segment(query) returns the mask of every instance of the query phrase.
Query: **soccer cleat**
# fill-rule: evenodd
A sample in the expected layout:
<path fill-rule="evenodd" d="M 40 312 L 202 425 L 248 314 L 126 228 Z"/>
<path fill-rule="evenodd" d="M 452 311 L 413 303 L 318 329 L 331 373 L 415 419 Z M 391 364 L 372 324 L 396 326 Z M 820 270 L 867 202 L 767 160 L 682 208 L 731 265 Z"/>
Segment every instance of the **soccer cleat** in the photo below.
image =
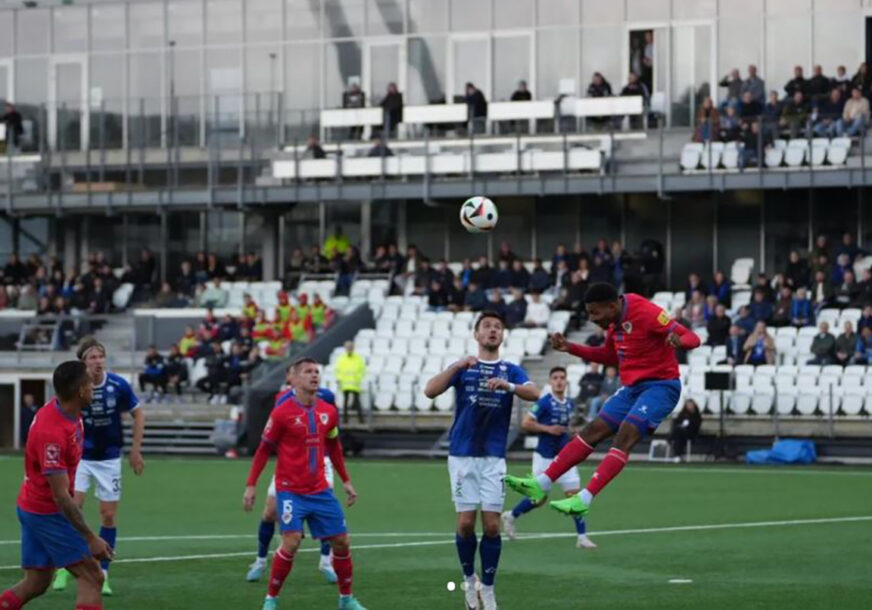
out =
<path fill-rule="evenodd" d="M 503 533 L 505 533 L 509 540 L 516 540 L 516 534 L 515 519 L 511 511 L 504 511 L 501 516 L 502 527 Z"/>
<path fill-rule="evenodd" d="M 277 598 L 267 596 L 264 601 L 262 608 L 262 610 L 277 610 Z"/>
<path fill-rule="evenodd" d="M 531 476 L 527 477 L 517 477 L 510 475 L 506 475 L 503 480 L 507 486 L 517 492 L 530 498 L 533 502 L 537 504 L 543 501 L 548 495 L 546 491 L 542 489 L 536 478 Z"/>
<path fill-rule="evenodd" d="M 338 578 L 331 564 L 330 563 L 320 562 L 319 566 L 319 570 L 329 584 L 334 584 L 338 582 Z"/>
<path fill-rule="evenodd" d="M 339 603 L 339 610 L 367 610 L 352 596 L 340 596 Z"/>
<path fill-rule="evenodd" d="M 587 515 L 590 509 L 590 506 L 581 500 L 579 496 L 576 495 L 562 500 L 550 502 L 551 508 L 567 516 L 580 517 Z"/>
<path fill-rule="evenodd" d="M 465 606 L 467 610 L 480 610 L 479 596 L 478 594 L 480 587 L 479 581 L 476 574 L 461 585 L 464 591 L 465 599 Z"/>
<path fill-rule="evenodd" d="M 589 549 L 596 549 L 597 545 L 592 541 L 584 533 L 578 536 L 576 547 L 578 548 Z"/>
<path fill-rule="evenodd" d="M 109 584 L 108 574 L 104 571 L 104 581 L 102 587 L 102 595 L 108 597 L 112 596 L 113 594 L 112 590 Z"/>
<path fill-rule="evenodd" d="M 255 582 L 259 581 L 263 574 L 265 570 L 266 564 L 266 560 L 258 558 L 255 562 L 250 565 L 250 568 L 246 576 L 246 580 L 249 582 Z"/>
<path fill-rule="evenodd" d="M 62 591 L 66 589 L 69 579 L 70 574 L 67 570 L 63 568 L 57 571 L 52 585 L 52 590 L 57 591 Z"/>
<path fill-rule="evenodd" d="M 498 609 L 493 586 L 482 586 L 480 593 L 483 609 L 484 610 L 498 610 Z"/>

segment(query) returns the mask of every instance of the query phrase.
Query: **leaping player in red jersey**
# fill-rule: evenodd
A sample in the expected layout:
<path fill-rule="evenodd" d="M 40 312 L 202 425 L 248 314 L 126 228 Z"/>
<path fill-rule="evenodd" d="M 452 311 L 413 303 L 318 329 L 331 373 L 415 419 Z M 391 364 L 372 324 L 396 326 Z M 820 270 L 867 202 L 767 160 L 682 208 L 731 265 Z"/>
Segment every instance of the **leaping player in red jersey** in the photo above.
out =
<path fill-rule="evenodd" d="M 54 371 L 52 381 L 56 396 L 37 412 L 29 431 L 25 453 L 25 478 L 18 496 L 17 511 L 21 529 L 21 565 L 25 572 L 24 579 L 0 595 L 0 610 L 16 610 L 47 591 L 56 569 L 65 568 L 79 581 L 75 609 L 80 610 L 102 610 L 102 593 L 103 575 L 98 560 L 113 558 L 112 549 L 106 541 L 93 533 L 73 498 L 73 486 L 76 470 L 82 455 L 84 434 L 81 413 L 92 401 L 92 388 L 85 364 L 77 360 L 61 363 Z"/>
<path fill-rule="evenodd" d="M 324 456 L 328 455 L 342 481 L 349 507 L 354 504 L 357 494 L 346 470 L 339 436 L 337 408 L 316 397 L 320 381 L 319 363 L 309 358 L 301 358 L 291 366 L 289 379 L 295 390 L 294 394 L 287 393 L 273 410 L 264 430 L 263 437 L 253 459 L 243 498 L 244 511 L 251 511 L 255 504 L 257 480 L 273 451 L 278 454 L 275 472 L 276 499 L 282 539 L 281 546 L 274 556 L 263 610 L 274 610 L 277 606 L 277 596 L 292 567 L 295 554 L 301 542 L 303 525 L 305 520 L 313 537 L 330 541 L 333 554 L 333 567 L 338 578 L 339 610 L 366 610 L 352 595 L 352 565 L 349 540 L 342 508 L 330 489 L 324 473 Z"/>
<path fill-rule="evenodd" d="M 573 497 L 549 503 L 551 507 L 566 515 L 583 516 L 588 513 L 593 499 L 626 465 L 630 451 L 645 436 L 652 433 L 677 405 L 681 390 L 680 375 L 675 349 L 694 349 L 701 344 L 698 336 L 671 318 L 669 314 L 643 297 L 635 294 L 620 295 L 611 284 L 598 283 L 590 286 L 585 295 L 586 308 L 590 321 L 606 330 L 605 344 L 600 347 L 588 347 L 568 342 L 559 332 L 551 337 L 554 349 L 575 355 L 585 360 L 619 367 L 622 386 L 605 404 L 595 420 L 591 422 L 559 452 L 543 474 L 526 478 L 506 476 L 504 480 L 509 487 L 538 503 L 546 498 L 552 484 L 571 468 L 588 457 L 596 444 L 614 435 L 612 447 L 596 470 L 586 488 Z"/>

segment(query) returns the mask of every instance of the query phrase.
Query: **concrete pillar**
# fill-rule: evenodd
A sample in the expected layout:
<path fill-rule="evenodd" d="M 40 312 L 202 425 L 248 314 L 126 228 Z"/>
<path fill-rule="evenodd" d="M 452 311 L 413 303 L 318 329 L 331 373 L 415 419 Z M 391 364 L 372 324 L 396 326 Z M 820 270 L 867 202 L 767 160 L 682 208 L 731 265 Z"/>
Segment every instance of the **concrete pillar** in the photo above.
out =
<path fill-rule="evenodd" d="M 363 261 L 369 261 L 372 253 L 372 201 L 363 201 L 361 205 L 361 216 L 360 253 Z"/>
<path fill-rule="evenodd" d="M 76 269 L 81 269 L 81 265 L 87 260 L 90 249 L 89 240 L 90 226 L 91 224 L 89 215 L 82 216 L 80 221 L 79 244 L 79 255 L 76 261 Z"/>
<path fill-rule="evenodd" d="M 279 270 L 278 252 L 279 240 L 279 218 L 278 214 L 267 212 L 263 214 L 263 233 L 261 237 L 261 255 L 264 281 L 272 281 L 278 279 L 280 275 Z"/>
<path fill-rule="evenodd" d="M 62 231 L 63 241 L 63 248 L 62 259 L 65 270 L 72 269 L 79 270 L 78 257 L 77 258 L 78 248 L 78 238 L 79 228 L 77 222 L 70 218 L 59 221 L 60 227 L 58 228 Z"/>
<path fill-rule="evenodd" d="M 407 230 L 407 200 L 401 200 L 397 202 L 397 224 L 396 228 L 397 234 L 397 242 L 398 250 L 405 255 L 408 245 Z"/>

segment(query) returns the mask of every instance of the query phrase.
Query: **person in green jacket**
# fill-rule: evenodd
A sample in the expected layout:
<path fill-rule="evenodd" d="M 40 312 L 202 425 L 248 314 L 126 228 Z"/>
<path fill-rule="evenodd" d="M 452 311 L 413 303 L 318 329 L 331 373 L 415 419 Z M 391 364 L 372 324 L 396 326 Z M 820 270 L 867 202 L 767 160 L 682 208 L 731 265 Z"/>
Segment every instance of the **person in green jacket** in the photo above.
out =
<path fill-rule="evenodd" d="M 348 411 L 350 406 L 357 411 L 359 422 L 364 423 L 360 398 L 362 384 L 366 374 L 366 365 L 362 356 L 354 351 L 354 345 L 352 341 L 347 341 L 344 345 L 346 351 L 337 360 L 335 366 L 335 373 L 339 388 L 343 395 L 343 422 L 348 424 Z"/>
<path fill-rule="evenodd" d="M 323 248 L 324 256 L 331 261 L 335 258 L 344 256 L 346 252 L 350 249 L 351 243 L 349 239 L 343 232 L 341 226 L 336 225 L 333 235 L 329 236 L 325 241 Z"/>

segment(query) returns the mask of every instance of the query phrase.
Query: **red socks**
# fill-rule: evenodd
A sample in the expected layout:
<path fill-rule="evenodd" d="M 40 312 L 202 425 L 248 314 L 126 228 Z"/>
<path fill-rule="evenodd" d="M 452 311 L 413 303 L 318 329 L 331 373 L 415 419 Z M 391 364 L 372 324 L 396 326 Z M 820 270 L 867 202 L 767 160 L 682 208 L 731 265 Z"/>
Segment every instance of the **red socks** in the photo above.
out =
<path fill-rule="evenodd" d="M 347 555 L 341 556 L 334 553 L 332 561 L 332 564 L 337 576 L 340 595 L 351 595 L 353 567 L 350 550 Z"/>
<path fill-rule="evenodd" d="M 614 478 L 619 474 L 626 464 L 628 459 L 628 454 L 616 448 L 611 448 L 597 468 L 586 488 L 594 497 Z"/>
<path fill-rule="evenodd" d="M 583 440 L 580 436 L 576 435 L 559 453 L 550 464 L 544 472 L 552 481 L 556 480 L 570 469 L 587 458 L 593 452 L 593 447 Z"/>
<path fill-rule="evenodd" d="M 10 590 L 5 590 L 0 597 L 0 609 L 5 610 L 20 610 L 22 607 L 22 601 Z"/>
<path fill-rule="evenodd" d="M 277 597 L 281 589 L 284 582 L 291 570 L 293 565 L 293 555 L 287 555 L 284 550 L 280 548 L 275 554 L 272 563 L 268 588 L 268 595 L 271 597 Z"/>

